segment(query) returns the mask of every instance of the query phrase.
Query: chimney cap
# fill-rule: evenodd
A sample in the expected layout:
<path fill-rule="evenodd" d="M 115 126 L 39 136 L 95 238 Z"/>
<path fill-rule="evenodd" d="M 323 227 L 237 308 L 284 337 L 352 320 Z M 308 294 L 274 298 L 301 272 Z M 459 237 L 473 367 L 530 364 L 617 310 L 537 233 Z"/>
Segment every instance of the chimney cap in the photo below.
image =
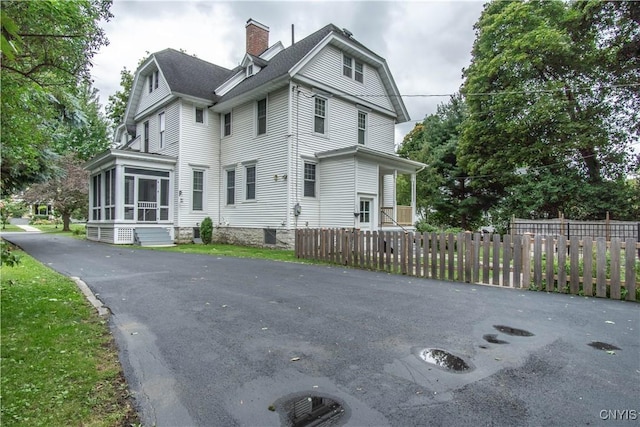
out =
<path fill-rule="evenodd" d="M 266 31 L 269 31 L 269 27 L 251 18 L 249 18 L 246 23 L 245 28 L 252 24 Z"/>

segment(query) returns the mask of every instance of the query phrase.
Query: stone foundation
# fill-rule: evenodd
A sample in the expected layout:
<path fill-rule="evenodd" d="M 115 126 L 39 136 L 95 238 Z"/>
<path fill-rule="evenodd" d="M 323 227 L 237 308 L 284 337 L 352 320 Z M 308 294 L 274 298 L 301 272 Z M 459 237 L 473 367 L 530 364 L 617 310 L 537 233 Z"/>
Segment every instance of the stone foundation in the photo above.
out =
<path fill-rule="evenodd" d="M 175 236 L 175 243 L 180 244 L 184 244 L 193 243 L 194 236 L 193 233 L 193 227 L 185 227 L 181 228 L 176 226 L 174 234 Z"/>
<path fill-rule="evenodd" d="M 271 228 L 271 232 L 275 232 L 275 244 L 271 244 L 265 243 L 265 229 L 261 228 L 218 227 L 214 227 L 212 234 L 212 242 L 216 243 L 233 244 L 247 246 L 262 247 L 282 249 L 293 249 L 295 244 L 295 232 L 292 230 L 287 230 L 279 228 Z M 193 243 L 193 227 L 185 227 L 183 228 L 176 228 L 175 232 L 177 244 Z M 270 238 L 273 238 L 273 234 L 271 234 Z"/>

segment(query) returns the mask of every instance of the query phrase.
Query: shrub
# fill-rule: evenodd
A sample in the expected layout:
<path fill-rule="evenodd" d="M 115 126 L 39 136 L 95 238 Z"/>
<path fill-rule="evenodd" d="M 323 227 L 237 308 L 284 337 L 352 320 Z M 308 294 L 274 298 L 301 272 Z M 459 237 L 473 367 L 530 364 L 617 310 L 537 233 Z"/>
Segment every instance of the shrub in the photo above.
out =
<path fill-rule="evenodd" d="M 202 240 L 204 244 L 210 244 L 212 241 L 212 237 L 213 225 L 212 221 L 210 217 L 205 217 L 207 218 L 204 218 L 200 226 L 200 235 Z"/>

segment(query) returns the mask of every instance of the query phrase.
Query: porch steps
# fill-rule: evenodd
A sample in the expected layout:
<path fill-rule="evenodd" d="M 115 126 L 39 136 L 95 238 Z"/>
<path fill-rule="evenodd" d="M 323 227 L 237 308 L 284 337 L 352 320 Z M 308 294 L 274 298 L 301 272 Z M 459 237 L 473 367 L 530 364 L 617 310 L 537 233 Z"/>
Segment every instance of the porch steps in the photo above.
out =
<path fill-rule="evenodd" d="M 173 246 L 175 245 L 171 237 L 168 229 L 160 227 L 152 227 L 150 228 L 136 228 L 134 231 L 134 240 L 136 245 L 145 246 Z"/>

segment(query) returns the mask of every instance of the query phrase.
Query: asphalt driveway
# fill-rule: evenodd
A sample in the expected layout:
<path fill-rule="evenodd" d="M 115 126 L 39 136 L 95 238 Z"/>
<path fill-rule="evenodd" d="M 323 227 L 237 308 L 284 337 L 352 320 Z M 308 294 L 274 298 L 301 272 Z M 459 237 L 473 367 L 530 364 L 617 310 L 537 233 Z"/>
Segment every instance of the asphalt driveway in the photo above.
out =
<path fill-rule="evenodd" d="M 119 346 L 124 370 L 141 410 L 145 425 L 172 426 L 277 426 L 287 420 L 287 410 L 300 409 L 301 402 L 316 405 L 318 397 L 328 399 L 342 406 L 340 418 L 328 418 L 328 424 L 416 426 L 439 425 L 609 425 L 618 422 L 634 424 L 640 420 L 640 304 L 461 284 L 343 268 L 130 249 L 46 234 L 10 233 L 3 236 L 61 274 L 82 278 L 112 312 L 110 321 Z M 423 359 L 438 360 L 439 353 L 424 349 L 443 350 L 450 353 L 442 360 L 455 371 L 428 363 Z"/>

